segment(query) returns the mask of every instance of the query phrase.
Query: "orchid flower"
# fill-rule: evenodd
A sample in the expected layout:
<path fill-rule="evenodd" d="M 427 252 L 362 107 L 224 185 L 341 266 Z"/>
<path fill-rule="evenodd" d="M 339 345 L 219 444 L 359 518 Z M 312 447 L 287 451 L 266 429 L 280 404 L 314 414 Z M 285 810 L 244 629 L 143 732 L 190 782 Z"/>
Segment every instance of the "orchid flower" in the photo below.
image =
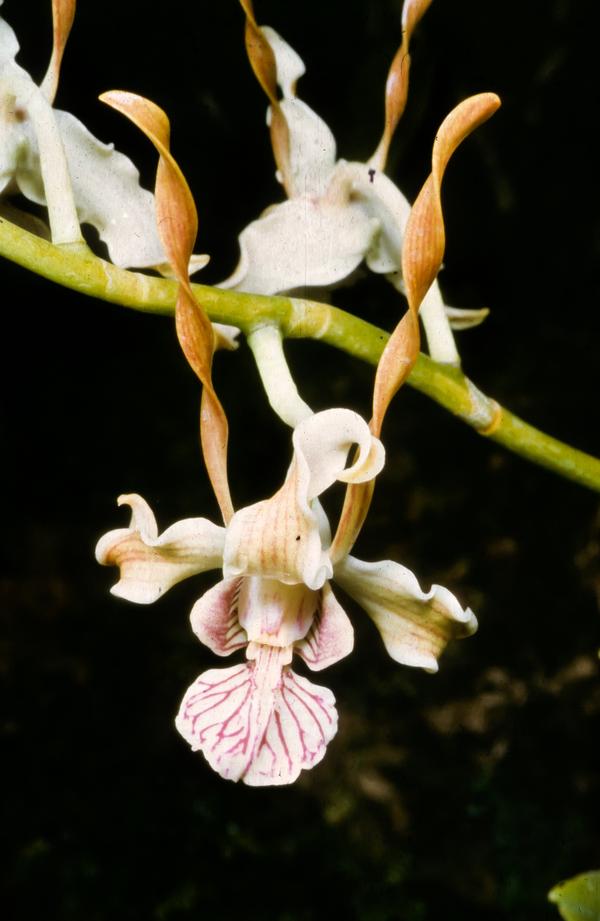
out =
<path fill-rule="evenodd" d="M 366 563 L 347 555 L 335 563 L 330 556 L 329 524 L 318 498 L 335 480 L 356 484 L 371 480 L 383 468 L 384 449 L 358 414 L 346 409 L 331 409 L 312 416 L 298 425 L 293 434 L 294 454 L 284 484 L 272 498 L 237 511 L 225 528 L 202 518 L 184 519 L 160 534 L 152 511 L 139 495 L 120 496 L 119 503 L 132 509 L 130 526 L 106 533 L 95 548 L 98 562 L 120 567 L 120 580 L 111 590 L 116 596 L 142 604 L 152 603 L 183 578 L 222 566 L 223 578 L 196 602 L 191 613 L 192 629 L 200 641 L 221 657 L 244 651 L 246 660 L 227 668 L 211 669 L 201 674 L 186 691 L 175 723 L 179 731 L 222 777 L 252 785 L 286 784 L 294 781 L 302 770 L 318 764 L 337 729 L 338 720 L 333 693 L 292 670 L 293 654 L 316 672 L 344 658 L 353 648 L 353 628 L 328 581 L 333 577 L 363 607 L 378 627 L 387 650 L 395 661 L 436 672 L 437 659 L 450 639 L 471 634 L 476 628 L 475 616 L 448 591 L 436 584 L 425 594 L 411 571 L 395 562 Z M 350 445 L 358 444 L 358 455 L 351 467 L 344 467 Z"/>
<path fill-rule="evenodd" d="M 75 12 L 75 0 L 53 0 L 54 44 L 50 67 L 40 87 L 15 60 L 19 47 L 15 33 L 4 19 L 0 17 L 0 194 L 9 195 L 16 190 L 31 201 L 48 207 L 52 241 L 58 244 L 81 242 L 80 224 L 87 223 L 95 227 L 107 247 L 111 261 L 119 266 L 161 267 L 166 257 L 157 232 L 154 199 L 153 195 L 139 185 L 139 172 L 127 157 L 95 138 L 79 120 L 69 113 L 52 107 L 57 87 L 61 59 Z M 199 268 L 209 260 L 204 256 L 195 258 L 193 269 Z"/>
<path fill-rule="evenodd" d="M 374 480 L 385 462 L 379 435 L 387 407 L 417 358 L 419 347 L 418 309 L 443 257 L 444 231 L 440 200 L 440 185 L 448 161 L 461 141 L 499 106 L 498 98 L 486 93 L 466 100 L 440 126 L 432 158 L 432 172 L 413 207 L 402 257 L 409 309 L 386 344 L 375 377 L 372 420 L 368 426 L 354 411 L 337 408 L 312 415 L 307 406 L 297 406 L 300 416 L 292 435 L 294 453 L 284 484 L 273 497 L 234 512 L 226 471 L 227 421 L 210 379 L 214 335 L 187 279 L 187 262 L 197 230 L 197 215 L 191 192 L 169 149 L 170 125 L 164 112 L 144 97 L 113 90 L 101 98 L 136 123 L 159 151 L 156 191 L 159 232 L 180 287 L 175 313 L 178 337 L 186 358 L 202 383 L 201 439 L 206 464 L 223 516 L 224 528 L 198 517 L 177 522 L 160 535 L 151 507 L 137 494 L 118 499 L 133 510 L 129 527 L 110 531 L 97 543 L 96 554 L 99 563 L 119 566 L 121 576 L 112 593 L 137 603 L 151 603 L 185 577 L 222 566 L 223 579 L 196 602 L 191 613 L 192 628 L 200 640 L 220 657 L 245 650 L 246 661 L 232 667 L 205 671 L 186 691 L 175 723 L 181 733 L 221 776 L 253 785 L 286 784 L 321 760 L 338 724 L 333 694 L 291 670 L 292 657 L 296 653 L 314 671 L 335 663 L 349 653 L 353 644 L 352 626 L 328 584 L 332 577 L 368 612 L 380 631 L 387 650 L 396 661 L 436 671 L 438 657 L 451 638 L 469 635 L 476 629 L 476 618 L 448 590 L 435 585 L 425 594 L 411 572 L 396 562 L 364 563 L 349 555 L 368 510 Z M 328 519 L 318 499 L 336 480 L 347 483 L 346 497 L 335 536 L 331 541 Z M 358 447 L 350 466 L 345 463 L 352 444 Z"/>
<path fill-rule="evenodd" d="M 403 11 L 403 41 L 391 67 L 386 89 L 386 126 L 378 148 L 366 164 L 336 159 L 336 141 L 328 125 L 295 94 L 297 81 L 305 72 L 304 62 L 273 28 L 257 25 L 250 0 L 241 0 L 246 13 L 247 45 L 251 63 L 271 102 L 268 114 L 279 180 L 283 185 L 289 200 L 271 206 L 241 232 L 239 240 L 241 255 L 235 271 L 219 286 L 241 291 L 271 295 L 300 289 L 330 287 L 347 280 L 364 260 L 371 271 L 385 275 L 400 292 L 405 292 L 401 266 L 401 251 L 411 204 L 384 172 L 389 144 L 406 102 L 409 60 L 408 47 L 412 32 L 431 0 L 406 0 Z M 448 320 L 459 328 L 480 323 L 488 311 L 464 311 L 446 307 L 435 278 L 420 308 L 432 358 L 458 364 L 459 359 Z"/>

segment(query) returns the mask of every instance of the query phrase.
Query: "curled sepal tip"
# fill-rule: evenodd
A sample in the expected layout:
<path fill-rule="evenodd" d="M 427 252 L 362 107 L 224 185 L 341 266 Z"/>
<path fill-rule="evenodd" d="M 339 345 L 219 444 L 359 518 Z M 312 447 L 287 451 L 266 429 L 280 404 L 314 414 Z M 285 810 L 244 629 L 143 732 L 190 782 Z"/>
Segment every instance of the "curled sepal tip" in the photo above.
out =
<path fill-rule="evenodd" d="M 408 302 L 408 309 L 389 339 L 379 361 L 375 378 L 373 400 L 373 413 L 370 428 L 374 436 L 379 437 L 387 408 L 392 398 L 408 377 L 418 357 L 420 345 L 418 313 L 423 299 L 439 271 L 445 250 L 445 234 L 440 193 L 442 180 L 448 161 L 461 142 L 479 125 L 492 115 L 501 104 L 496 94 L 484 93 L 469 98 L 458 105 L 442 123 L 435 140 L 432 155 L 432 170 L 411 210 L 405 233 L 402 251 L 402 271 Z M 349 486 L 330 554 L 334 562 L 341 559 L 350 551 L 364 521 L 372 498 L 374 483 Z"/>
<path fill-rule="evenodd" d="M 402 255 L 402 271 L 409 301 L 413 307 L 420 304 L 439 271 L 445 249 L 445 233 L 440 193 L 442 180 L 449 160 L 463 140 L 476 128 L 492 116 L 500 105 L 500 98 L 494 93 L 481 93 L 468 98 L 453 109 L 440 126 L 434 142 L 432 154 L 432 170 L 411 210 L 404 241 Z"/>
<path fill-rule="evenodd" d="M 52 0 L 53 30 L 53 47 L 50 62 L 40 88 L 47 100 L 52 103 L 55 97 L 59 81 L 60 69 L 65 48 L 74 19 L 76 7 L 76 0 Z"/>
<path fill-rule="evenodd" d="M 288 125 L 278 98 L 277 89 L 277 61 L 271 44 L 256 20 L 252 0 L 239 0 L 246 17 L 245 32 L 245 44 L 251 67 L 257 79 L 268 98 L 271 106 L 270 128 L 271 140 L 275 161 L 286 192 L 291 195 L 292 183 L 290 161 L 290 139 Z"/>
<path fill-rule="evenodd" d="M 110 91 L 99 96 L 101 100 L 127 117 L 146 134 L 159 153 L 155 192 L 157 225 L 162 244 L 174 274 L 180 285 L 176 307 L 176 328 L 180 344 L 188 362 L 203 385 L 201 412 L 201 442 L 206 465 L 224 520 L 228 523 L 233 513 L 227 478 L 226 461 L 228 434 L 227 418 L 212 385 L 211 371 L 214 348 L 214 333 L 207 315 L 194 296 L 189 280 L 188 269 L 198 227 L 197 213 L 192 194 L 180 168 L 170 152 L 170 122 L 165 112 L 148 99 L 125 91 Z"/>
<path fill-rule="evenodd" d="M 192 194 L 180 168 L 170 152 L 170 124 L 166 113 L 158 106 L 144 97 L 124 91 L 114 91 L 103 93 L 99 99 L 130 119 L 152 142 L 160 155 L 155 192 L 158 229 L 168 259 L 179 282 L 184 285 L 188 280 L 188 267 L 198 229 L 197 213 Z"/>
<path fill-rule="evenodd" d="M 441 200 L 441 185 L 445 170 L 451 156 L 466 137 L 496 111 L 500 104 L 499 98 L 493 93 L 482 93 L 464 100 L 445 119 L 437 133 L 432 152 L 432 170 L 411 210 L 404 237 L 402 252 L 402 271 L 409 308 L 387 343 L 378 365 L 374 388 L 372 430 L 379 436 L 385 413 L 393 396 L 408 377 L 418 356 L 420 344 L 418 313 L 421 304 L 440 268 L 445 248 L 445 232 Z"/>
<path fill-rule="evenodd" d="M 403 7 L 402 16 L 402 40 L 399 48 L 391 64 L 386 83 L 385 94 L 385 117 L 384 130 L 378 146 L 369 162 L 375 169 L 384 170 L 392 138 L 406 106 L 408 91 L 410 60 L 409 50 L 412 34 L 418 23 L 431 4 L 432 0 L 406 0 Z"/>

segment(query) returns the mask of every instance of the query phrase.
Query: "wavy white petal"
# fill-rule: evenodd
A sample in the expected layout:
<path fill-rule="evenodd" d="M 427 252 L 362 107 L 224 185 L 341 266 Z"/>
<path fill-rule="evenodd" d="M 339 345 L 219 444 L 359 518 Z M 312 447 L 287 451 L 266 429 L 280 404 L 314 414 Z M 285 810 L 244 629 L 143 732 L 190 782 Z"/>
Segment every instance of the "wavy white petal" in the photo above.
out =
<path fill-rule="evenodd" d="M 4 19 L 0 16 L 0 68 L 14 60 L 19 50 L 19 43 L 13 30 Z M 0 5 L 1 7 L 3 0 L 1 0 Z"/>
<path fill-rule="evenodd" d="M 351 202 L 344 204 L 330 204 L 305 196 L 275 205 L 260 218 L 247 226 L 240 235 L 240 262 L 231 276 L 219 284 L 221 288 L 271 295 L 300 288 L 332 285 L 349 276 L 360 264 L 379 230 L 378 222 L 367 216 L 361 207 Z"/>
<path fill-rule="evenodd" d="M 150 508 L 143 498 L 134 494 L 119 497 L 119 505 L 129 505 L 133 511 L 129 527 L 110 531 L 101 538 L 96 547 L 96 559 L 103 565 L 117 565 L 120 569 L 120 581 L 110 589 L 113 594 L 136 603 L 147 604 L 153 602 L 179 581 L 201 572 L 220 567 L 226 530 L 203 518 L 195 518 L 180 520 L 159 535 L 155 518 Z"/>
<path fill-rule="evenodd" d="M 260 26 L 261 30 L 270 45 L 275 57 L 277 76 L 277 82 L 285 98 L 293 98 L 297 81 L 305 72 L 306 68 L 300 56 L 282 37 L 276 30 L 269 26 Z"/>
<path fill-rule="evenodd" d="M 335 567 L 335 579 L 366 611 L 378 627 L 387 650 L 393 659 L 403 664 L 422 667 L 433 672 L 438 670 L 438 658 L 450 640 L 471 635 L 477 629 L 477 619 L 469 608 L 463 609 L 456 597 L 443 587 L 434 584 L 429 592 L 423 592 L 414 574 L 404 566 L 389 560 L 376 563 L 366 563 L 348 555 Z"/>
<path fill-rule="evenodd" d="M 334 170 L 336 158 L 336 143 L 335 138 L 328 125 L 307 105 L 301 99 L 283 99 L 281 106 L 289 130 L 289 142 L 291 191 L 292 197 L 320 198 L 325 194 Z"/>

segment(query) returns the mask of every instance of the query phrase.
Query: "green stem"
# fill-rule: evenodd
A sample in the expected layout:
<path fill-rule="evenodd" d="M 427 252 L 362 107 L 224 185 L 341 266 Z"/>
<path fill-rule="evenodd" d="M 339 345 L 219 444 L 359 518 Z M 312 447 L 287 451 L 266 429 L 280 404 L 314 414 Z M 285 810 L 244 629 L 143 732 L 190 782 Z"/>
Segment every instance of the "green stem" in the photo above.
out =
<path fill-rule="evenodd" d="M 407 382 L 437 402 L 481 433 L 502 444 L 516 453 L 567 478 L 600 492 L 600 460 L 546 435 L 513 415 L 477 389 L 459 369 L 437 363 L 421 354 Z M 56 246 L 0 218 L 0 255 L 46 278 L 79 292 L 140 311 L 168 315 L 173 314 L 177 291 L 177 282 L 120 269 L 96 257 L 82 244 Z M 261 326 L 277 324 L 284 337 L 317 339 L 376 366 L 389 333 L 337 308 L 312 301 L 278 296 L 272 297 L 245 294 L 194 284 L 193 288 L 197 298 L 213 321 L 237 326 L 247 335 Z"/>

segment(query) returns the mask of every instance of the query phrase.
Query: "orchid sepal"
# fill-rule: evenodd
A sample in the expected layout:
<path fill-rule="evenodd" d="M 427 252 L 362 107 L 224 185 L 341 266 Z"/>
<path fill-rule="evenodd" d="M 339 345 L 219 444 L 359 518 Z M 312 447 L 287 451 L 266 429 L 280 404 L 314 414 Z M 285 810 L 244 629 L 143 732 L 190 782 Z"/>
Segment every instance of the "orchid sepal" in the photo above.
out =
<path fill-rule="evenodd" d="M 335 566 L 335 578 L 349 595 L 354 598 L 376 624 L 388 653 L 397 662 L 434 672 L 438 670 L 438 658 L 450 640 L 472 635 L 477 630 L 477 620 L 470 608 L 463 608 L 454 595 L 442 586 L 433 585 L 429 592 L 423 591 L 413 573 L 401 564 L 388 560 L 377 563 L 368 563 L 348 555 Z"/>
<path fill-rule="evenodd" d="M 143 604 L 153 603 L 178 582 L 193 575 L 220 567 L 226 530 L 203 518 L 192 518 L 179 521 L 159 535 L 156 520 L 147 502 L 137 494 L 119 496 L 118 504 L 129 506 L 131 510 L 130 527 L 111 530 L 99 540 L 96 547 L 96 560 L 103 565 L 118 565 L 121 575 L 119 582 L 111 588 L 112 594 L 127 600 Z"/>

